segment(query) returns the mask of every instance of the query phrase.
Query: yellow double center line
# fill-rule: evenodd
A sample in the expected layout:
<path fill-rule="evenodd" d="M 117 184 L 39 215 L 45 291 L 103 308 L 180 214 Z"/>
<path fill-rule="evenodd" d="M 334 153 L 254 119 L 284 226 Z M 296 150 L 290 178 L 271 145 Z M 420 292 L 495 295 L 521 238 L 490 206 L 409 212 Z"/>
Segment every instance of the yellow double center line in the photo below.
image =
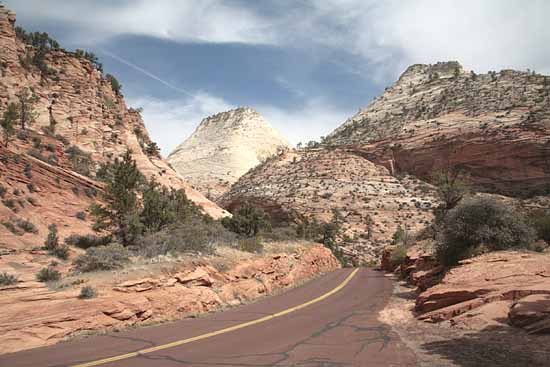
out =
<path fill-rule="evenodd" d="M 178 340 L 173 342 L 129 353 L 80 364 L 74 365 L 71 367 L 91 367 L 131 358 L 175 347 L 230 332 L 268 321 L 294 312 L 319 302 L 327 298 L 336 293 L 346 286 L 359 270 L 360 269 L 355 269 L 346 279 L 335 288 L 328 292 L 314 299 L 299 305 L 279 312 L 274 314 L 236 325 L 190 338 Z"/>

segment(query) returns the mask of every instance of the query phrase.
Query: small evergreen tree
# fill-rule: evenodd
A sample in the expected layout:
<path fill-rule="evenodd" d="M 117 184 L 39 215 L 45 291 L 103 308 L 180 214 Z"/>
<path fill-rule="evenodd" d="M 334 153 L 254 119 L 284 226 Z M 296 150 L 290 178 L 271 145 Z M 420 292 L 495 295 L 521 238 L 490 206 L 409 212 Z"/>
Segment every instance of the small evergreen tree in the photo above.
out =
<path fill-rule="evenodd" d="M 10 103 L 7 109 L 4 113 L 0 121 L 0 125 L 3 129 L 4 141 L 4 146 L 7 147 L 15 133 L 15 123 L 18 118 L 18 111 L 16 103 Z"/>
<path fill-rule="evenodd" d="M 45 249 L 49 251 L 52 251 L 59 247 L 59 243 L 58 230 L 56 225 L 51 223 L 48 227 L 49 232 L 48 233 L 47 237 L 44 244 Z"/>
<path fill-rule="evenodd" d="M 466 182 L 465 175 L 458 170 L 451 168 L 435 172 L 432 177 L 434 183 L 438 188 L 438 194 L 443 203 L 443 209 L 447 211 L 455 207 L 469 191 L 468 186 Z"/>
<path fill-rule="evenodd" d="M 107 74 L 106 77 L 107 79 L 110 83 L 113 90 L 117 95 L 121 93 L 120 92 L 122 88 L 122 86 L 116 78 L 111 74 Z"/>
<path fill-rule="evenodd" d="M 271 228 L 267 214 L 262 210 L 247 203 L 242 207 L 230 218 L 226 217 L 222 219 L 222 225 L 231 231 L 247 237 L 256 237 L 262 231 Z"/>
<path fill-rule="evenodd" d="M 108 180 L 102 198 L 106 205 L 94 204 L 91 209 L 91 214 L 96 220 L 94 224 L 94 229 L 98 231 L 103 230 L 111 230 L 121 241 L 125 245 L 130 245 L 132 236 L 136 230 L 138 216 L 138 200 L 137 191 L 144 181 L 144 178 L 137 168 L 136 163 L 132 158 L 130 151 L 127 151 L 121 159 L 116 159 L 111 167 L 112 171 L 112 179 Z"/>
<path fill-rule="evenodd" d="M 26 127 L 34 123 L 36 119 L 37 115 L 34 109 L 34 105 L 39 99 L 31 88 L 23 88 L 17 95 L 18 101 L 17 105 L 18 109 L 18 116 L 20 120 L 20 125 L 22 130 L 26 130 Z"/>
<path fill-rule="evenodd" d="M 146 189 L 143 194 L 143 209 L 140 216 L 143 223 L 147 231 L 154 232 L 160 231 L 166 224 L 173 223 L 176 219 L 175 211 L 169 210 L 172 204 L 167 187 L 162 187 L 154 178 L 149 181 Z"/>
<path fill-rule="evenodd" d="M 153 157 L 160 157 L 160 149 L 157 144 L 156 142 L 150 142 L 145 149 L 145 152 L 148 156 Z"/>

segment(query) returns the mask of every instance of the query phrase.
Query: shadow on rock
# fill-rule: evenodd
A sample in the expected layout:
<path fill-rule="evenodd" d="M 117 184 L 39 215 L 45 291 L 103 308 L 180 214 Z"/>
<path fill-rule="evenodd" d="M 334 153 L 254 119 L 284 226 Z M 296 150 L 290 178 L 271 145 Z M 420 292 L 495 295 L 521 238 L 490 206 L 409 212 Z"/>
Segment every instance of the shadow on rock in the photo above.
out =
<path fill-rule="evenodd" d="M 487 328 L 483 332 L 470 333 L 451 339 L 424 343 L 422 347 L 427 354 L 437 355 L 449 360 L 458 366 L 477 367 L 496 366 L 513 367 L 524 366 L 537 367 L 550 366 L 550 351 L 547 347 L 550 340 L 550 335 L 530 335 L 520 330 L 501 327 Z"/>

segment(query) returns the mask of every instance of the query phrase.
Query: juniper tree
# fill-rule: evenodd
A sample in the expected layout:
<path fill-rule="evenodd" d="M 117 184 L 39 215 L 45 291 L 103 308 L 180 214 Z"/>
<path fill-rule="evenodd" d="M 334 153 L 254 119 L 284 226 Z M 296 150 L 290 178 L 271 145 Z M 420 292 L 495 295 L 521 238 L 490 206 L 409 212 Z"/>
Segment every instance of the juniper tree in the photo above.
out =
<path fill-rule="evenodd" d="M 465 176 L 460 170 L 448 168 L 446 169 L 434 172 L 432 176 L 433 182 L 438 187 L 438 194 L 444 205 L 443 209 L 447 211 L 455 207 L 469 191 Z"/>
<path fill-rule="evenodd" d="M 226 217 L 222 219 L 223 226 L 233 232 L 249 237 L 255 237 L 263 230 L 271 228 L 266 212 L 247 203 L 242 207 L 230 218 Z"/>
<path fill-rule="evenodd" d="M 144 177 L 137 168 L 136 163 L 132 158 L 130 151 L 127 151 L 121 158 L 117 158 L 113 164 L 109 167 L 112 175 L 107 181 L 102 197 L 105 205 L 97 204 L 92 205 L 91 212 L 92 216 L 95 217 L 94 229 L 98 231 L 105 230 L 112 231 L 120 240 L 125 245 L 131 244 L 132 238 L 138 230 L 139 222 L 139 206 L 137 191 L 144 181 Z"/>
<path fill-rule="evenodd" d="M 28 88 L 24 88 L 16 95 L 18 99 L 17 105 L 18 109 L 18 116 L 20 120 L 20 125 L 22 130 L 25 130 L 27 126 L 32 124 L 36 121 L 37 114 L 34 109 L 34 105 L 38 100 L 38 98 L 32 89 Z"/>
<path fill-rule="evenodd" d="M 4 146 L 7 147 L 12 138 L 15 133 L 15 123 L 18 118 L 18 111 L 16 103 L 10 103 L 7 109 L 4 113 L 0 122 L 0 126 L 2 127 L 4 138 Z"/>

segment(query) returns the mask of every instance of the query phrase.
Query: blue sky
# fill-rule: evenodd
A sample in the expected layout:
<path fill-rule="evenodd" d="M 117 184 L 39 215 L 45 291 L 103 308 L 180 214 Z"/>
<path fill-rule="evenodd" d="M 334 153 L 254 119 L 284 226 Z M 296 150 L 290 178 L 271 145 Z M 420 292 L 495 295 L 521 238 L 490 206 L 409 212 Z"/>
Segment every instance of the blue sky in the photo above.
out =
<path fill-rule="evenodd" d="M 239 106 L 249 106 L 257 109 L 293 143 L 315 139 L 330 132 L 381 93 L 409 64 L 459 60 L 465 68 L 483 72 L 505 68 L 528 69 L 550 74 L 550 35 L 544 17 L 550 13 L 550 2 L 543 0 L 386 0 L 382 1 L 364 0 L 225 0 L 134 0 L 82 0 L 78 1 L 44 0 L 8 0 L 3 2 L 17 13 L 18 24 L 31 31 L 47 31 L 67 49 L 81 48 L 92 51 L 99 56 L 106 72 L 114 74 L 123 83 L 123 92 L 130 106 L 144 108 L 144 121 L 165 156 L 187 137 L 205 116 Z"/>

